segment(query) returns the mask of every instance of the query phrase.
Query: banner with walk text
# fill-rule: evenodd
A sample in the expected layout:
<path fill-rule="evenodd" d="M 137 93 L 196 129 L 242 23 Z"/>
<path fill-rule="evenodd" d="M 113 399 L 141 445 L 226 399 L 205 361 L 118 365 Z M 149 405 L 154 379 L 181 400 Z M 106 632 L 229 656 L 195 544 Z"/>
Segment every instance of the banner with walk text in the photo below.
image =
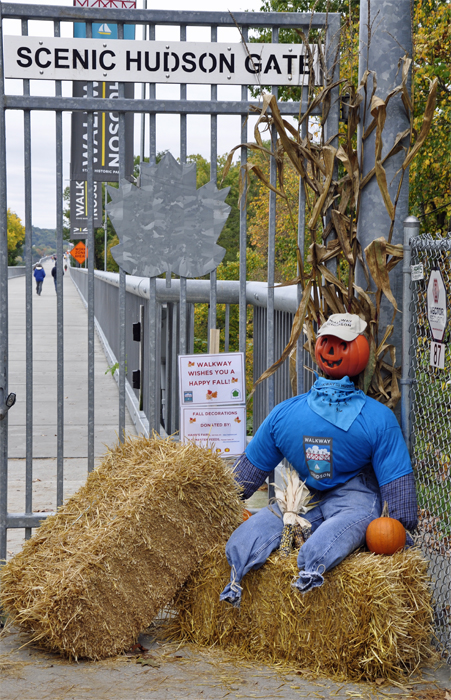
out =
<path fill-rule="evenodd" d="M 119 116 L 117 112 L 95 112 L 93 121 L 94 143 L 94 179 L 99 182 L 114 182 L 119 180 Z M 71 167 L 71 180 L 86 180 L 87 168 L 87 122 L 86 113 L 74 112 L 72 116 Z M 125 173 L 128 178 L 133 173 L 133 114 L 128 112 L 125 116 Z M 92 39 L 113 40 L 118 38 L 117 25 L 108 21 L 106 12 L 106 21 L 99 23 L 92 22 Z M 112 99 L 119 97 L 119 82 L 93 81 L 93 97 Z M 111 1 L 104 0 L 100 6 L 96 0 L 87 0 L 89 4 L 82 4 L 84 0 L 74 0 L 74 6 L 114 8 L 125 7 L 116 0 Z M 87 97 L 87 82 L 73 81 L 73 97 Z M 86 23 L 74 23 L 74 38 L 81 40 L 86 38 Z M 135 26 L 127 23 L 124 27 L 124 38 L 130 40 L 135 39 Z M 128 82 L 124 87 L 124 98 L 134 99 L 134 85 Z M 126 8 L 131 9 L 136 8 L 136 3 L 127 2 Z"/>

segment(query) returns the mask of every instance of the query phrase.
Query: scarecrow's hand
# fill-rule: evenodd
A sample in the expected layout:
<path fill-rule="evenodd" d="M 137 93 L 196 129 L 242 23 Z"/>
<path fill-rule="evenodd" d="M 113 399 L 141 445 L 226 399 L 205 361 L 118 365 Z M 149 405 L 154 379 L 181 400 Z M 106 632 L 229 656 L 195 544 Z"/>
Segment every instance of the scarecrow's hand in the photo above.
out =
<path fill-rule="evenodd" d="M 418 521 L 417 506 L 417 502 L 414 475 L 410 473 L 380 487 L 382 502 L 386 501 L 388 506 L 389 516 L 400 521 L 408 531 L 412 531 L 416 529 Z"/>
<path fill-rule="evenodd" d="M 268 476 L 268 472 L 260 469 L 253 465 L 243 453 L 234 464 L 233 469 L 235 478 L 238 484 L 244 488 L 241 497 L 243 501 L 251 497 L 254 492 L 262 485 Z"/>

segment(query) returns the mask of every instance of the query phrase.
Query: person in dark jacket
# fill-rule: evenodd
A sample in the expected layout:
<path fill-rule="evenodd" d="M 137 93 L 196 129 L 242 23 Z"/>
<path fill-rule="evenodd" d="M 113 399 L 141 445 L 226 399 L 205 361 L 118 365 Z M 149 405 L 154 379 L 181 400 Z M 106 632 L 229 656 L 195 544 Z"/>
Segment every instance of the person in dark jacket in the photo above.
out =
<path fill-rule="evenodd" d="M 56 260 L 53 268 L 51 273 L 54 280 L 55 290 L 56 294 L 57 292 L 57 273 Z M 63 272 L 63 277 L 64 275 L 64 270 Z"/>
<path fill-rule="evenodd" d="M 44 277 L 45 279 L 46 274 L 41 264 L 39 263 L 38 263 L 35 268 L 34 272 L 34 276 L 36 280 L 36 294 L 41 295 L 43 283 Z"/>

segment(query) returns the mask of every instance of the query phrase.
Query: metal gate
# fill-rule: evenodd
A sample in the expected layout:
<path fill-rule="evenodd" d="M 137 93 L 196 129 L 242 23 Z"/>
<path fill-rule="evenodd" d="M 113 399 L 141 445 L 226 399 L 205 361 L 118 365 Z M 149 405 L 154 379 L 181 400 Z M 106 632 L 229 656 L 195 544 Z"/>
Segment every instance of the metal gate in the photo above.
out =
<path fill-rule="evenodd" d="M 32 494 L 33 466 L 33 384 L 32 248 L 31 115 L 36 112 L 45 112 L 55 126 L 56 219 L 57 223 L 57 320 L 58 326 L 57 349 L 57 506 L 63 503 L 64 439 L 64 356 L 62 267 L 63 263 L 63 113 L 86 112 L 88 125 L 87 151 L 88 157 L 87 185 L 88 197 L 88 249 L 94 249 L 93 166 L 93 121 L 95 112 L 111 111 L 119 114 L 120 177 L 124 177 L 125 118 L 128 113 L 140 114 L 142 126 L 149 130 L 149 151 L 145 153 L 145 138 L 141 139 L 141 157 L 148 156 L 151 163 L 156 162 L 157 114 L 180 114 L 180 161 L 187 161 L 188 115 L 207 115 L 210 120 L 210 180 L 217 180 L 218 118 L 225 114 L 241 116 L 241 143 L 248 142 L 248 119 L 250 106 L 259 104 L 251 99 L 247 85 L 241 86 L 241 100 L 219 100 L 216 85 L 211 85 L 209 100 L 188 100 L 186 85 L 180 85 L 180 99 L 157 99 L 155 84 L 143 85 L 140 99 L 125 99 L 123 84 L 119 88 L 119 99 L 100 100 L 92 95 L 92 83 L 85 98 L 63 96 L 62 81 L 54 80 L 53 96 L 35 96 L 30 93 L 30 80 L 22 80 L 22 94 L 6 94 L 3 66 L 3 34 L 6 20 L 14 20 L 19 34 L 28 35 L 31 21 L 34 35 L 39 36 L 35 22 L 52 22 L 54 37 L 60 37 L 63 25 L 86 22 L 86 36 L 91 37 L 92 23 L 105 21 L 106 10 L 5 3 L 0 2 L 0 18 L 2 25 L 0 52 L 0 386 L 4 396 L 8 396 L 8 344 L 7 199 L 6 185 L 8 162 L 6 148 L 6 114 L 9 109 L 23 112 L 25 221 L 26 307 L 26 513 L 8 513 L 7 499 L 8 473 L 8 416 L 0 424 L 0 559 L 6 559 L 6 533 L 8 528 L 24 528 L 26 539 L 44 517 L 33 512 Z M 337 56 L 341 16 L 335 14 L 259 13 L 179 12 L 144 10 L 107 10 L 108 20 L 117 24 L 119 40 L 123 38 L 125 23 L 144 27 L 145 38 L 154 41 L 159 27 L 167 25 L 179 28 L 180 41 L 185 42 L 191 27 L 209 28 L 211 42 L 216 42 L 224 30 L 236 30 L 237 41 L 247 41 L 253 28 L 269 28 L 273 43 L 278 43 L 280 29 L 297 27 L 308 34 L 309 29 L 322 29 L 325 34 L 325 80 L 333 83 L 339 71 Z M 148 311 L 145 325 L 148 349 L 146 363 L 147 403 L 144 407 L 151 429 L 160 430 L 160 368 L 157 363 L 161 313 L 156 292 L 156 278 L 150 278 Z M 89 256 L 87 278 L 88 326 L 87 421 L 87 471 L 94 469 L 94 258 Z M 274 297 L 276 194 L 270 193 L 269 199 L 268 264 L 268 293 L 266 323 L 266 362 L 270 365 L 276 359 Z M 126 274 L 120 270 L 118 315 L 119 327 L 118 357 L 119 365 L 119 437 L 124 434 L 126 402 Z M 246 206 L 242 206 L 240 213 L 239 350 L 246 353 L 246 259 L 247 215 Z M 179 297 L 171 323 L 180 353 L 187 353 L 187 331 L 190 322 L 186 278 L 180 277 Z M 326 126 L 326 134 L 333 144 L 338 133 L 339 109 L 338 88 L 334 88 Z M 215 272 L 210 274 L 209 328 L 216 328 L 217 282 Z M 302 102 L 285 102 L 280 105 L 282 115 L 296 115 L 307 108 L 307 88 L 303 88 Z M 300 188 L 298 245 L 303 251 L 305 202 Z M 275 404 L 275 377 L 266 382 L 266 411 L 271 410 Z M 298 391 L 303 389 L 302 352 L 298 347 Z M 271 163 L 270 182 L 276 184 L 276 164 Z M 241 164 L 246 164 L 247 152 L 243 147 L 240 154 Z M 312 110 L 312 117 L 320 113 Z"/>
<path fill-rule="evenodd" d="M 411 357 L 412 400 L 411 411 L 412 457 L 415 472 L 420 513 L 417 542 L 430 562 L 430 573 L 432 581 L 436 642 L 441 654 L 451 663 L 451 372 L 451 352 L 448 329 L 443 347 L 445 352 L 444 370 L 430 365 L 431 333 L 427 315 L 427 288 L 431 271 L 438 268 L 442 275 L 448 299 L 451 300 L 451 234 L 447 238 L 438 239 L 428 235 L 411 238 L 412 265 L 422 264 L 423 268 L 423 278 L 412 282 Z"/>

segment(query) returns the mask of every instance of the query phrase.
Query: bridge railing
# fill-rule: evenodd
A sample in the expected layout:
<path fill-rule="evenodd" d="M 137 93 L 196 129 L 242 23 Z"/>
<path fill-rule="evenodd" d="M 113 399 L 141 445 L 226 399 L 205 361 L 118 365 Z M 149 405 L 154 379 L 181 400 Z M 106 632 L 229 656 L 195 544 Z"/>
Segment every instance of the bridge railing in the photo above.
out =
<path fill-rule="evenodd" d="M 150 299 L 148 278 L 126 276 L 126 307 L 125 322 L 126 352 L 126 399 L 128 410 L 139 433 L 149 434 L 149 415 L 160 415 L 160 432 L 172 434 L 179 430 L 178 355 L 180 351 L 178 334 L 179 316 L 180 280 L 173 279 L 169 288 L 164 278 L 156 279 L 156 313 L 159 320 L 155 342 L 159 381 L 155 392 L 150 389 L 146 369 L 149 365 L 148 334 L 142 329 L 148 317 Z M 119 302 L 119 273 L 94 271 L 94 312 L 96 329 L 114 376 L 118 382 L 119 330 L 117 309 Z M 253 350 L 247 354 L 246 367 L 249 385 L 258 378 L 267 367 L 266 350 L 268 284 L 261 282 L 246 282 L 246 304 L 254 308 L 248 326 L 248 341 Z M 276 342 L 276 356 L 280 356 L 289 339 L 294 314 L 297 308 L 297 287 L 274 288 L 274 331 Z M 187 280 L 187 353 L 193 355 L 195 346 L 194 319 L 196 305 L 210 303 L 210 284 L 208 280 Z M 230 317 L 231 309 L 239 304 L 240 282 L 217 280 L 217 305 L 225 305 L 224 326 L 221 330 L 226 352 L 231 346 Z M 264 385 L 259 385 L 254 396 L 252 411 L 252 425 L 248 425 L 249 432 L 254 432 L 269 413 L 267 395 Z M 289 366 L 287 361 L 275 374 L 275 391 L 276 403 L 292 396 Z M 88 278 L 87 271 L 81 268 L 71 268 L 71 276 L 83 300 L 86 305 Z M 308 389 L 314 379 L 311 372 L 305 369 L 304 386 Z M 310 356 L 305 352 L 304 365 L 311 366 Z M 137 382 L 136 370 L 140 370 L 140 387 Z M 141 324 L 139 336 L 136 325 Z M 207 337 L 202 345 L 207 348 Z"/>

